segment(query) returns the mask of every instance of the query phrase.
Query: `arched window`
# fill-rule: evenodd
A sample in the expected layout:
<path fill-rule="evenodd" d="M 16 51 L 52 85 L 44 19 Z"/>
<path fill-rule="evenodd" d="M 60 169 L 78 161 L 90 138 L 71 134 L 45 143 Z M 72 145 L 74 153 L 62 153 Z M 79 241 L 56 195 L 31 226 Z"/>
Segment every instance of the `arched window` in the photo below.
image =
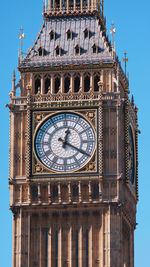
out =
<path fill-rule="evenodd" d="M 58 189 L 55 185 L 52 190 L 52 195 L 53 199 L 57 198 L 58 196 Z"/>
<path fill-rule="evenodd" d="M 54 93 L 57 94 L 60 88 L 60 77 L 56 77 L 55 79 L 54 88 Z"/>
<path fill-rule="evenodd" d="M 99 91 L 99 87 L 98 83 L 100 80 L 100 76 L 98 75 L 97 74 L 94 78 L 94 91 L 97 91 L 95 92 Z"/>
<path fill-rule="evenodd" d="M 78 75 L 74 77 L 74 91 L 75 93 L 79 92 L 80 88 L 80 76 Z"/>
<path fill-rule="evenodd" d="M 47 94 L 50 89 L 50 78 L 47 77 L 45 80 L 45 94 Z"/>
<path fill-rule="evenodd" d="M 69 196 L 68 195 L 68 186 L 67 185 L 63 185 L 61 188 L 61 195 L 62 201 L 68 201 Z"/>
<path fill-rule="evenodd" d="M 74 185 L 73 188 L 73 197 L 77 197 L 79 194 L 79 190 L 78 185 Z"/>
<path fill-rule="evenodd" d="M 40 93 L 41 85 L 41 79 L 40 78 L 36 78 L 35 81 L 35 93 L 36 95 L 39 91 Z"/>
<path fill-rule="evenodd" d="M 64 82 L 64 93 L 68 93 L 70 89 L 70 77 L 68 76 L 66 76 Z"/>
<path fill-rule="evenodd" d="M 37 185 L 36 187 L 35 185 L 31 187 L 31 193 L 32 199 L 33 201 L 37 201 L 38 199 L 38 190 Z"/>
<path fill-rule="evenodd" d="M 84 92 L 88 92 L 90 89 L 90 76 L 88 75 L 87 74 L 84 78 Z"/>
<path fill-rule="evenodd" d="M 97 199 L 99 198 L 99 188 L 98 184 L 94 184 L 96 185 L 93 185 L 92 190 L 92 198 L 96 200 Z"/>

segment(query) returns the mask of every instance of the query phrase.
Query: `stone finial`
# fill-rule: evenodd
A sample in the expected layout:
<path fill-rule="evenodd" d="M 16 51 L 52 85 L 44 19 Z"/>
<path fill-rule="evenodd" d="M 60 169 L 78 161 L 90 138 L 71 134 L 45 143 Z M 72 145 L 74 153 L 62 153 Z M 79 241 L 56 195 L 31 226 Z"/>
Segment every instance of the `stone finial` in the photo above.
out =
<path fill-rule="evenodd" d="M 131 103 L 134 107 L 134 96 L 132 94 Z"/>

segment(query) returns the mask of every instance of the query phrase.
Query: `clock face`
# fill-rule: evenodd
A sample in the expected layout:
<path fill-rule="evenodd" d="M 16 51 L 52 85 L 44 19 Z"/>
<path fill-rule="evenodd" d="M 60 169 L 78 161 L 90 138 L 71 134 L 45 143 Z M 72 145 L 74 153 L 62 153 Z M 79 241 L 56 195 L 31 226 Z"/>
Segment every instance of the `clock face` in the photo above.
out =
<path fill-rule="evenodd" d="M 43 165 L 44 165 L 49 169 L 56 172 L 71 172 L 76 171 L 83 167 L 92 157 L 96 147 L 96 138 L 94 129 L 88 121 L 78 114 L 69 112 L 65 112 L 51 116 L 43 122 L 37 130 L 35 135 L 34 144 L 35 152 L 37 157 Z"/>
<path fill-rule="evenodd" d="M 133 132 L 131 128 L 131 126 L 129 126 L 129 175 L 130 181 L 133 185 L 134 184 L 135 178 L 135 149 L 134 145 Z"/>

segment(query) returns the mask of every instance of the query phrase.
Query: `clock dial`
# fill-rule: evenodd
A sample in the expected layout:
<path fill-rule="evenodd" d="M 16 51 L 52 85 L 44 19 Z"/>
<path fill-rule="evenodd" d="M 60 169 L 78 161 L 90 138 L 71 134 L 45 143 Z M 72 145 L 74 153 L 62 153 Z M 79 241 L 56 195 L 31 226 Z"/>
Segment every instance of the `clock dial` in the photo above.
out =
<path fill-rule="evenodd" d="M 96 145 L 96 141 L 95 132 L 93 128 L 89 122 L 85 119 L 79 115 L 75 113 L 68 112 L 66 113 L 60 113 L 52 116 L 47 119 L 41 124 L 36 133 L 34 142 L 35 152 L 38 158 L 45 166 L 53 171 L 58 172 L 71 172 L 76 171 L 83 167 L 91 158 L 95 150 Z"/>
<path fill-rule="evenodd" d="M 129 128 L 129 175 L 130 181 L 133 185 L 134 184 L 135 178 L 135 149 L 134 144 L 133 133 L 130 125 Z"/>

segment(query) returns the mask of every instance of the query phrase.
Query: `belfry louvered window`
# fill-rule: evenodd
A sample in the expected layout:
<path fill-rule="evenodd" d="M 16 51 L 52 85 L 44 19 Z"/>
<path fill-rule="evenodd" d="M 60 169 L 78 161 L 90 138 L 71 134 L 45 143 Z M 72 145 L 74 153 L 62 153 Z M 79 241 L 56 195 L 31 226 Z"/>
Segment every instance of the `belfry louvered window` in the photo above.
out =
<path fill-rule="evenodd" d="M 100 80 L 100 76 L 99 75 L 95 75 L 94 78 L 94 90 L 95 92 L 99 91 L 99 87 L 98 83 Z"/>
<path fill-rule="evenodd" d="M 87 74 L 84 78 L 84 92 L 88 92 L 90 89 L 90 76 L 88 75 Z"/>
<path fill-rule="evenodd" d="M 45 80 L 45 94 L 47 94 L 50 90 L 50 78 L 47 77 Z"/>
<path fill-rule="evenodd" d="M 70 89 L 70 77 L 71 76 L 67 75 L 64 80 L 64 93 L 68 93 Z"/>
<path fill-rule="evenodd" d="M 41 79 L 40 78 L 36 78 L 35 81 L 35 94 L 39 93 L 41 88 Z"/>
<path fill-rule="evenodd" d="M 78 75 L 74 77 L 74 91 L 75 93 L 79 92 L 80 88 L 80 76 Z"/>
<path fill-rule="evenodd" d="M 60 77 L 59 76 L 55 78 L 55 81 L 54 86 L 55 84 L 54 92 L 56 95 L 59 91 L 60 87 Z"/>

